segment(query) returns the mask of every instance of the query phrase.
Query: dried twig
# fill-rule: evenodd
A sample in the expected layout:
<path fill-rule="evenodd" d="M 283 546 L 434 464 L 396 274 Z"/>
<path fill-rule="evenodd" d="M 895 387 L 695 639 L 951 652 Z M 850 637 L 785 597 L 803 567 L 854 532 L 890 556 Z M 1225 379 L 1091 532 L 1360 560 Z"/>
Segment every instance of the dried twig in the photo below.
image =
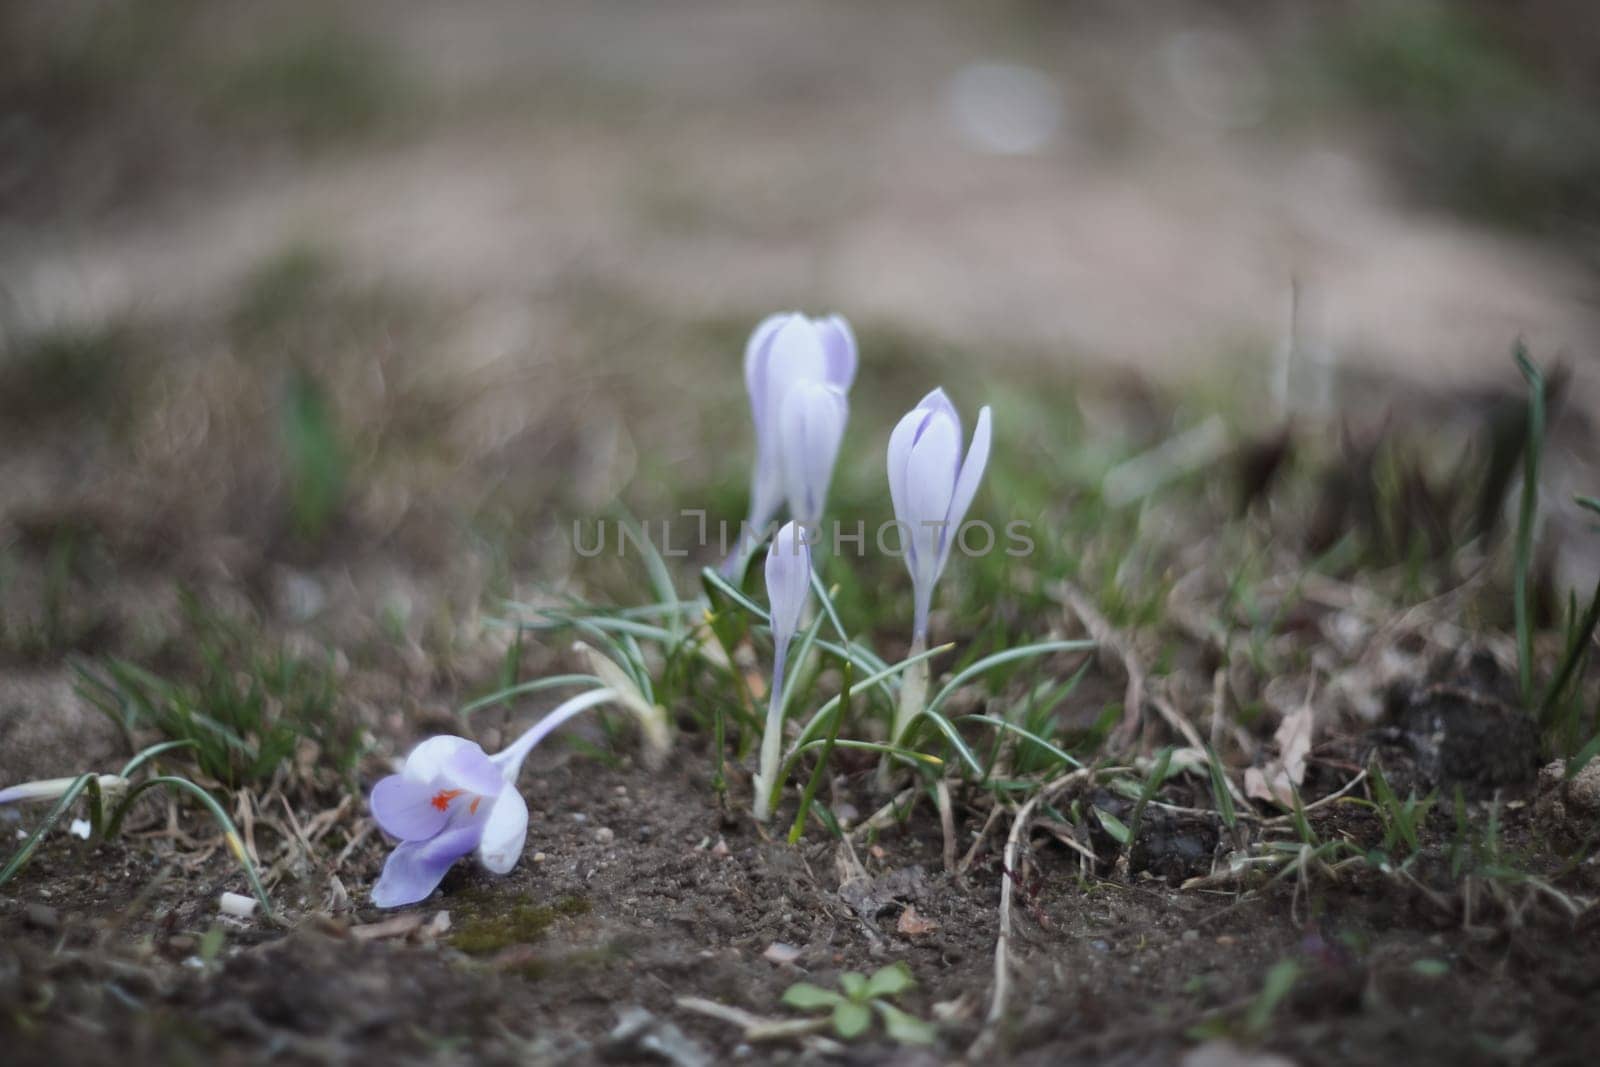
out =
<path fill-rule="evenodd" d="M 735 1025 L 742 1028 L 744 1040 L 754 1042 L 799 1039 L 812 1051 L 834 1055 L 845 1052 L 842 1045 L 820 1035 L 820 1031 L 832 1024 L 828 1016 L 800 1019 L 772 1019 L 701 997 L 679 997 L 674 1001 L 679 1008 Z"/>
<path fill-rule="evenodd" d="M 998 1039 L 998 1028 L 1005 1014 L 1010 981 L 1010 944 L 1012 936 L 1012 904 L 1017 866 L 1017 854 L 1026 834 L 1030 818 L 1039 805 L 1054 797 L 1071 785 L 1094 774 L 1093 768 L 1082 768 L 1047 783 L 1023 805 L 1014 818 L 1003 853 L 1001 895 L 994 968 L 995 976 L 990 1005 L 982 1031 L 967 1051 L 967 1059 L 974 1062 L 988 1057 Z"/>
<path fill-rule="evenodd" d="M 907 805 L 914 803 L 919 791 L 914 785 L 903 790 L 867 819 L 852 829 L 849 836 L 858 839 L 865 836 L 869 831 L 885 829 L 896 824 L 910 811 Z"/>
<path fill-rule="evenodd" d="M 987 838 L 993 827 L 998 821 L 1004 809 L 1000 804 L 996 803 L 991 809 L 985 823 L 976 836 L 968 850 L 959 863 L 957 869 L 958 875 L 965 875 L 975 861 L 978 853 Z"/>

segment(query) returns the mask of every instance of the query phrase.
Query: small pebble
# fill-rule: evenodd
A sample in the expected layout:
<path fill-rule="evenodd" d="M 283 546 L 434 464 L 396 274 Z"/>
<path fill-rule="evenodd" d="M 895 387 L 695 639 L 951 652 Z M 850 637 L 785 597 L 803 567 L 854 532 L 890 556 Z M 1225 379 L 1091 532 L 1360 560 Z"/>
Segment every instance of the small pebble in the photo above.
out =
<path fill-rule="evenodd" d="M 536 863 L 544 863 L 547 859 L 547 855 L 541 851 L 533 853 L 532 861 Z"/>
<path fill-rule="evenodd" d="M 40 930 L 48 932 L 56 931 L 60 925 L 59 915 L 56 910 L 45 905 L 29 904 L 24 908 L 24 920 L 28 925 Z"/>
<path fill-rule="evenodd" d="M 258 903 L 256 899 L 252 897 L 230 892 L 222 892 L 219 901 L 219 911 L 223 914 L 241 918 L 249 918 L 253 913 Z"/>
<path fill-rule="evenodd" d="M 610 827 L 600 827 L 595 830 L 594 836 L 597 842 L 601 844 L 609 844 L 613 842 L 615 838 L 615 833 Z"/>
<path fill-rule="evenodd" d="M 801 954 L 801 950 L 794 946 L 780 942 L 772 942 L 763 953 L 763 958 L 775 964 L 787 964 L 795 962 Z"/>
<path fill-rule="evenodd" d="M 1199 937 L 1199 932 L 1194 929 L 1187 929 L 1182 935 L 1182 941 L 1189 942 L 1197 941 Z"/>
<path fill-rule="evenodd" d="M 571 818 L 576 823 L 584 823 L 588 821 L 588 817 L 587 814 L 581 813 L 572 813 Z"/>

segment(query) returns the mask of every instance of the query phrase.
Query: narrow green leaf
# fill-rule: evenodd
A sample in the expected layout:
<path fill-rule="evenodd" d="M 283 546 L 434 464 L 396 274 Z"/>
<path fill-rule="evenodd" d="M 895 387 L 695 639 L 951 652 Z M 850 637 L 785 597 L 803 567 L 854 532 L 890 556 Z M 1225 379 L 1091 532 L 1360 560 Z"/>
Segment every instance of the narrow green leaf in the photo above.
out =
<path fill-rule="evenodd" d="M 1125 847 L 1131 842 L 1131 836 L 1128 827 L 1113 815 L 1101 808 L 1095 806 L 1093 810 L 1099 821 L 1108 834 L 1121 845 Z"/>
<path fill-rule="evenodd" d="M 985 714 L 975 714 L 962 717 L 959 721 L 978 722 L 993 726 L 1002 731 L 1013 733 L 1038 746 L 1059 761 L 1075 768 L 1083 766 L 1079 760 L 1036 733 L 1007 720 Z"/>
<path fill-rule="evenodd" d="M 1533 551 L 1533 536 L 1537 510 L 1538 482 L 1541 453 L 1545 432 L 1545 387 L 1542 375 L 1529 358 L 1524 343 L 1519 339 L 1515 348 L 1514 358 L 1529 386 L 1527 440 L 1524 452 L 1523 481 L 1515 546 L 1514 571 L 1514 613 L 1518 649 L 1520 692 L 1524 707 L 1533 706 L 1533 664 L 1531 612 L 1529 582 Z"/>
<path fill-rule="evenodd" d="M 969 666 L 954 676 L 927 704 L 927 710 L 936 711 L 944 702 L 966 683 L 988 671 L 1005 664 L 1033 656 L 1043 655 L 1055 652 L 1092 650 L 1095 646 L 1094 642 L 1081 640 L 1043 642 L 1006 650 L 986 657 Z"/>

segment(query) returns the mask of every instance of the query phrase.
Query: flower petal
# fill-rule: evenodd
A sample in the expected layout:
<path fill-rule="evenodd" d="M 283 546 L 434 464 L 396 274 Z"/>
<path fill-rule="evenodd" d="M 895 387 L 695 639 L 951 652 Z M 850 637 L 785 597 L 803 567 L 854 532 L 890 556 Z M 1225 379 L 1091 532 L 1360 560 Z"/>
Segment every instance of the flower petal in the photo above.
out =
<path fill-rule="evenodd" d="M 941 387 L 937 387 L 922 398 L 918 405 L 918 409 L 938 413 L 942 413 L 951 419 L 955 425 L 957 441 L 962 438 L 962 427 L 960 415 L 953 403 Z"/>
<path fill-rule="evenodd" d="M 442 769 L 441 779 L 450 787 L 478 796 L 492 797 L 498 792 L 503 782 L 499 769 L 478 744 L 470 744 L 457 749 L 446 761 Z"/>
<path fill-rule="evenodd" d="M 763 434 L 764 426 L 765 399 L 767 394 L 767 378 L 771 352 L 771 340 L 778 330 L 791 318 L 795 316 L 795 312 L 780 312 L 768 316 L 757 325 L 746 344 L 744 366 L 746 384 L 759 441 Z"/>
<path fill-rule="evenodd" d="M 957 477 L 948 515 L 950 526 L 940 559 L 938 569 L 941 574 L 961 525 L 982 480 L 991 448 L 991 410 L 987 405 L 980 410 L 972 441 Z"/>
<path fill-rule="evenodd" d="M 836 313 L 815 322 L 825 353 L 826 361 L 825 376 L 827 383 L 844 393 L 848 393 L 855 377 L 857 366 L 857 344 L 852 330 L 847 320 Z"/>
<path fill-rule="evenodd" d="M 959 440 L 955 423 L 942 412 L 934 411 L 912 449 L 906 475 L 908 538 L 909 545 L 907 557 L 914 583 L 930 591 L 938 576 L 943 547 L 949 536 L 947 524 L 959 457 Z"/>
<path fill-rule="evenodd" d="M 801 537 L 797 522 L 791 521 L 782 526 L 773 539 L 765 564 L 765 577 L 771 610 L 771 619 L 775 642 L 786 643 L 797 630 L 809 595 L 811 567 L 810 548 Z"/>
<path fill-rule="evenodd" d="M 507 782 L 503 786 L 483 826 L 478 851 L 480 861 L 485 868 L 496 874 L 504 874 L 510 871 L 521 856 L 526 838 L 529 816 L 525 800 L 512 783 Z"/>
<path fill-rule="evenodd" d="M 448 807 L 438 807 L 432 802 L 437 791 L 432 784 L 396 774 L 383 778 L 373 788 L 369 802 L 374 819 L 384 832 L 403 841 L 420 841 L 434 837 L 442 830 L 449 818 Z"/>
<path fill-rule="evenodd" d="M 887 469 L 892 503 L 896 517 L 900 522 L 910 524 L 909 499 L 906 489 L 906 477 L 912 448 L 930 415 L 925 409 L 917 408 L 903 416 L 890 435 L 887 454 Z"/>
<path fill-rule="evenodd" d="M 379 880 L 372 890 L 372 901 L 377 907 L 389 908 L 414 903 L 427 897 L 438 885 L 455 861 L 473 850 L 479 839 L 481 825 L 476 823 L 445 831 L 426 841 L 401 843 L 390 855 Z"/>
<path fill-rule="evenodd" d="M 401 773 L 409 778 L 431 784 L 443 774 L 446 763 L 463 747 L 477 747 L 475 743 L 465 738 L 449 735 L 437 735 L 426 739 L 417 745 L 408 756 Z"/>
<path fill-rule="evenodd" d="M 793 314 L 779 327 L 770 340 L 764 395 L 764 406 L 761 417 L 771 427 L 777 427 L 783 399 L 798 382 L 824 380 L 826 360 L 822 342 L 815 326 L 804 315 Z"/>
<path fill-rule="evenodd" d="M 786 491 L 791 516 L 803 524 L 820 524 L 832 473 L 848 416 L 848 403 L 839 391 L 819 381 L 802 381 L 795 384 L 784 400 L 780 425 L 780 435 Z"/>

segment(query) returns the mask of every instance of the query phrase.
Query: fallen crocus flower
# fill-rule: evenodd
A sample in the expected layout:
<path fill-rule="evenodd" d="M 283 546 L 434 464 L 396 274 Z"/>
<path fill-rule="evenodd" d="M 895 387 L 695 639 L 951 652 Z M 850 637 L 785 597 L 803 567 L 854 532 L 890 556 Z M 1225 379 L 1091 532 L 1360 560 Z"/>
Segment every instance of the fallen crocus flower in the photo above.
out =
<path fill-rule="evenodd" d="M 370 796 L 372 817 L 385 832 L 399 840 L 371 894 L 374 905 L 386 908 L 414 903 L 429 896 L 457 860 L 476 850 L 483 867 L 496 874 L 508 873 L 522 853 L 528 827 L 528 810 L 515 782 L 526 755 L 553 730 L 584 710 L 618 697 L 611 689 L 594 689 L 568 700 L 520 736 L 511 746 L 492 756 L 471 740 L 449 735 L 427 738 L 412 751 L 400 772 L 378 781 Z"/>
<path fill-rule="evenodd" d="M 835 314 L 816 320 L 796 311 L 770 315 L 757 326 L 746 346 L 744 372 L 756 435 L 756 460 L 752 478 L 749 514 L 738 545 L 724 566 L 725 573 L 737 573 L 767 527 L 787 500 L 797 520 L 814 523 L 820 520 L 848 409 L 846 398 L 857 369 L 856 340 L 846 320 Z"/>

